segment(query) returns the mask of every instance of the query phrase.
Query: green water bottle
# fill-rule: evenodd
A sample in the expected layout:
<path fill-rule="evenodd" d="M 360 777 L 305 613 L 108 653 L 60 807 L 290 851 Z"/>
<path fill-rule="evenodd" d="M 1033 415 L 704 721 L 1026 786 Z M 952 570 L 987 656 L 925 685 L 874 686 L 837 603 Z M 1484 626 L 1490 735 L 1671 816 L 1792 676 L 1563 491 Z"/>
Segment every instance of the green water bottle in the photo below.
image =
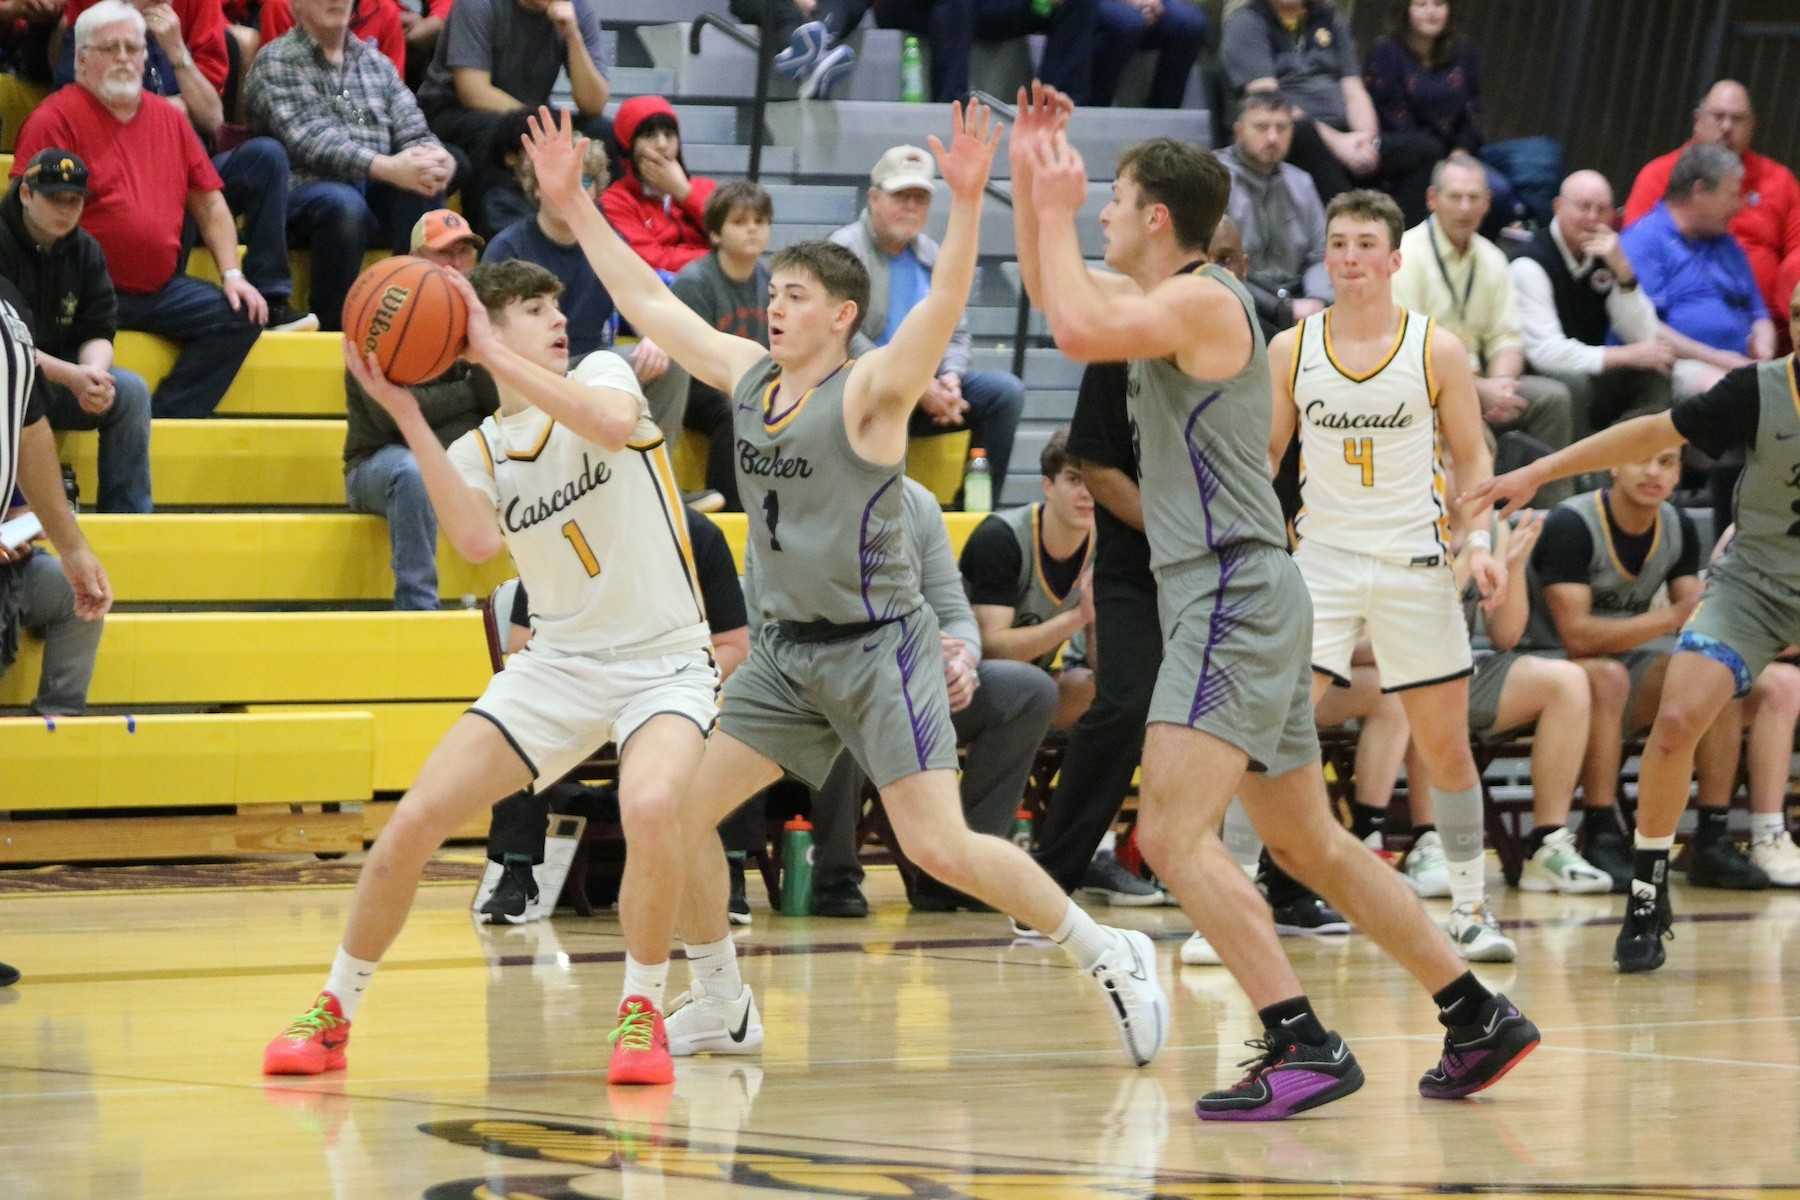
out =
<path fill-rule="evenodd" d="M 1016 811 L 1011 834 L 1012 841 L 1022 849 L 1030 852 L 1034 845 L 1033 822 L 1029 809 L 1021 808 Z"/>
<path fill-rule="evenodd" d="M 1034 14 L 1041 18 L 1048 18 L 1053 12 L 1056 6 L 1057 0 L 1031 0 L 1031 8 Z"/>
<path fill-rule="evenodd" d="M 782 851 L 782 874 L 780 886 L 780 912 L 787 916 L 808 916 L 812 910 L 812 879 L 814 860 L 814 848 L 811 822 L 796 816 L 784 824 Z"/>
<path fill-rule="evenodd" d="M 969 453 L 969 462 L 963 485 L 963 511 L 968 512 L 992 512 L 993 484 L 989 460 L 984 449 L 979 447 L 972 447 Z"/>
<path fill-rule="evenodd" d="M 901 100 L 909 103 L 925 103 L 926 97 L 922 51 L 917 36 L 909 35 L 904 40 L 900 66 Z"/>

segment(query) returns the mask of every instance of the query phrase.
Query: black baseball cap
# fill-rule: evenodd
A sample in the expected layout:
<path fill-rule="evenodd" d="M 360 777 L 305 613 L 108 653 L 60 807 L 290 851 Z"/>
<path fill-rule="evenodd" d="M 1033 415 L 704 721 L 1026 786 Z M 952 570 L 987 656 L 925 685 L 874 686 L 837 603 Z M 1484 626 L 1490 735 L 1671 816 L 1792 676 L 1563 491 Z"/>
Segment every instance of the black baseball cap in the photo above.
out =
<path fill-rule="evenodd" d="M 22 176 L 24 183 L 36 193 L 46 195 L 75 193 L 86 196 L 88 189 L 88 169 L 79 157 L 70 151 L 52 147 L 40 151 L 32 159 Z"/>

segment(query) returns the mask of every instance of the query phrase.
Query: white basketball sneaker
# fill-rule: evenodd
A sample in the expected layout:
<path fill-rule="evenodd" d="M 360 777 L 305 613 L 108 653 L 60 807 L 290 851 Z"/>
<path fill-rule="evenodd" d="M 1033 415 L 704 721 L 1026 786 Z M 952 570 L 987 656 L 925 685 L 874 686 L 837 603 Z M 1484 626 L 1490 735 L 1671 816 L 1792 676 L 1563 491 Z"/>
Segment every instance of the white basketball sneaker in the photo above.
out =
<path fill-rule="evenodd" d="M 1785 888 L 1800 887 L 1800 851 L 1787 830 L 1783 829 L 1773 834 L 1753 839 L 1750 849 L 1750 861 L 1768 875 L 1772 886 Z"/>
<path fill-rule="evenodd" d="M 1191 966 L 1207 966 L 1222 965 L 1222 960 L 1203 933 L 1196 931 L 1182 946 L 1179 953 L 1179 958 L 1182 965 Z"/>
<path fill-rule="evenodd" d="M 1574 835 L 1565 828 L 1556 830 L 1545 837 L 1539 848 L 1524 864 L 1518 886 L 1522 891 L 1539 893 L 1554 892 L 1577 894 L 1609 893 L 1612 886 L 1611 876 L 1588 862 L 1576 849 Z"/>
<path fill-rule="evenodd" d="M 764 1029 L 750 988 L 745 984 L 736 999 L 723 999 L 699 990 L 687 992 L 676 998 L 664 1020 L 671 1056 L 680 1057 L 701 1054 L 754 1054 L 761 1050 L 764 1039 Z"/>
<path fill-rule="evenodd" d="M 1418 837 L 1406 854 L 1401 867 L 1403 875 L 1420 898 L 1442 898 L 1450 896 L 1451 892 L 1446 860 L 1440 835 L 1433 829 Z"/>
<path fill-rule="evenodd" d="M 1149 938 L 1140 931 L 1109 928 L 1116 942 L 1088 972 L 1104 992 L 1108 1010 L 1119 1029 L 1122 1047 L 1135 1066 L 1149 1065 L 1166 1041 L 1170 1018 L 1169 1002 L 1158 980 L 1155 947 Z"/>
<path fill-rule="evenodd" d="M 1445 929 L 1463 960 L 1474 962 L 1510 962 L 1515 960 L 1517 953 L 1516 944 L 1502 932 L 1490 910 L 1484 905 L 1460 905 L 1453 908 Z"/>

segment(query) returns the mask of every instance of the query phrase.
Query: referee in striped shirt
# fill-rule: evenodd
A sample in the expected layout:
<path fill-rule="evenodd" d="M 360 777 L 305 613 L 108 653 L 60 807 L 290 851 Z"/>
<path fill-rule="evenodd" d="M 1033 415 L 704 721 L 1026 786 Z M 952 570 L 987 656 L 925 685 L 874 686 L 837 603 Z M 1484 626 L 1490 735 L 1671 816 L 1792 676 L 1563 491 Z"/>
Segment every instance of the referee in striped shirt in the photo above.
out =
<path fill-rule="evenodd" d="M 46 418 L 37 371 L 34 343 L 28 319 L 29 307 L 10 282 L 0 278 L 0 517 L 19 488 L 57 551 L 72 594 L 76 615 L 87 622 L 101 619 L 111 607 L 112 595 L 106 573 L 83 537 L 65 497 L 52 432 Z M 17 652 L 23 562 L 32 553 L 27 546 L 9 550 L 0 540 L 0 676 L 11 664 Z M 16 969 L 0 962 L 0 987 L 12 985 L 20 977 Z"/>

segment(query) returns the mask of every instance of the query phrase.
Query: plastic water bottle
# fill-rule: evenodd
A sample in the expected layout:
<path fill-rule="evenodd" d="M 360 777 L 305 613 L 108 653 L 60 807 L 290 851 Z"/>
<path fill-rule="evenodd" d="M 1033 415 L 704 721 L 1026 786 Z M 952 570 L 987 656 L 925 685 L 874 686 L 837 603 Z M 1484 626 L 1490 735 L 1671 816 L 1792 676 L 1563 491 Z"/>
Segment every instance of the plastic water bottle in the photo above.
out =
<path fill-rule="evenodd" d="M 1020 808 L 1016 812 L 1012 827 L 1011 840 L 1022 849 L 1028 852 L 1032 850 L 1034 844 L 1033 821 L 1029 809 Z"/>
<path fill-rule="evenodd" d="M 990 465 L 984 449 L 973 446 L 969 453 L 969 463 L 963 486 L 963 509 L 967 512 L 992 512 L 993 488 Z"/>
<path fill-rule="evenodd" d="M 900 88 L 902 101 L 910 103 L 925 103 L 926 97 L 922 52 L 917 35 L 908 35 L 903 44 L 900 69 Z"/>
<path fill-rule="evenodd" d="M 1033 13 L 1040 18 L 1048 18 L 1053 12 L 1056 6 L 1057 0 L 1031 0 L 1031 8 Z"/>
<path fill-rule="evenodd" d="M 784 823 L 780 893 L 780 912 L 787 916 L 808 916 L 812 910 L 812 880 L 814 861 L 814 847 L 811 822 L 796 816 Z"/>

